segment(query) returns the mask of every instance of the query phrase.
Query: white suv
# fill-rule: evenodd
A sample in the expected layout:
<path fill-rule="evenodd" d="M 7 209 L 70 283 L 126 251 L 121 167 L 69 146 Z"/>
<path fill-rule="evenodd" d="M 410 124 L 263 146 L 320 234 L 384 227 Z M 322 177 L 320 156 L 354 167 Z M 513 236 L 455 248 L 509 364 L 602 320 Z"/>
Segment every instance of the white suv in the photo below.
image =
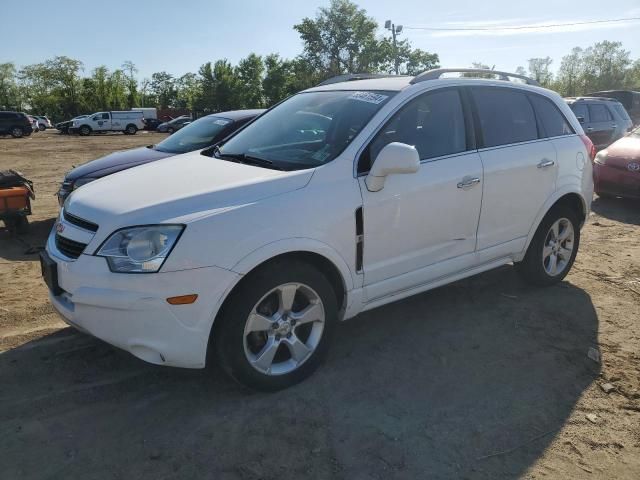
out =
<path fill-rule="evenodd" d="M 592 146 L 571 110 L 557 94 L 526 82 L 503 81 L 515 75 L 497 72 L 501 79 L 445 78 L 446 69 L 419 75 L 332 82 L 299 93 L 277 105 L 215 147 L 127 170 L 98 180 L 74 192 L 65 203 L 41 257 L 43 275 L 49 287 L 51 302 L 68 323 L 154 364 L 199 368 L 216 358 L 237 381 L 258 389 L 273 390 L 294 384 L 312 373 L 324 356 L 337 323 L 359 313 L 512 262 L 525 279 L 536 285 L 551 285 L 563 279 L 573 264 L 592 197 Z"/>

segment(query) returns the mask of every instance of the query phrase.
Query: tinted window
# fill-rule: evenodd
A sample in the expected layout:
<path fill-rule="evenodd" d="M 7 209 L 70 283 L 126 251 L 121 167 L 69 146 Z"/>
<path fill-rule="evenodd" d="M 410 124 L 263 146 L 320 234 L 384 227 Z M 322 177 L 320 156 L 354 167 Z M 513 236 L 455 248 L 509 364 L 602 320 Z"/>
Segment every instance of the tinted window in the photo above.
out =
<path fill-rule="evenodd" d="M 604 122 L 612 120 L 611 114 L 609 112 L 606 106 L 602 104 L 589 104 L 588 107 L 589 108 L 590 120 L 592 122 Z"/>
<path fill-rule="evenodd" d="M 171 153 L 184 153 L 205 148 L 211 145 L 216 141 L 220 140 L 222 132 L 228 133 L 233 122 L 231 120 L 219 117 L 212 117 L 208 116 L 199 119 L 181 129 L 158 144 L 154 148 L 159 151 Z"/>
<path fill-rule="evenodd" d="M 584 121 L 585 122 L 589 122 L 589 118 L 588 111 L 586 104 L 582 103 L 574 103 L 569 106 L 577 117 L 583 117 Z"/>
<path fill-rule="evenodd" d="M 383 91 L 352 91 L 328 90 L 302 93 L 293 96 L 262 115 L 231 138 L 220 147 L 219 156 L 222 160 L 243 157 L 253 157 L 272 163 L 274 167 L 289 170 L 317 167 L 333 160 L 346 148 L 375 114 L 395 93 Z"/>
<path fill-rule="evenodd" d="M 538 139 L 537 125 L 532 106 L 525 94 L 509 88 L 472 88 L 473 95 L 478 111 L 485 147 L 489 147 Z"/>
<path fill-rule="evenodd" d="M 13 116 L 13 114 L 5 112 L 0 112 L 0 119 L 5 119 L 12 118 Z"/>
<path fill-rule="evenodd" d="M 621 118 L 628 121 L 631 121 L 627 111 L 625 109 L 622 104 L 614 104 L 613 106 L 616 111 Z"/>
<path fill-rule="evenodd" d="M 530 95 L 529 97 L 534 107 L 537 116 L 542 126 L 546 137 L 552 137 L 573 134 L 573 130 L 563 115 L 559 110 L 550 100 L 538 95 Z"/>
<path fill-rule="evenodd" d="M 374 160 L 383 147 L 392 142 L 399 142 L 414 146 L 418 151 L 421 159 L 427 159 L 466 151 L 466 140 L 464 116 L 460 97 L 458 91 L 452 89 L 422 95 L 411 101 L 398 112 L 394 116 L 377 135 L 369 148 L 369 158 Z M 362 165 L 359 170 L 364 171 L 369 170 L 370 165 Z"/>

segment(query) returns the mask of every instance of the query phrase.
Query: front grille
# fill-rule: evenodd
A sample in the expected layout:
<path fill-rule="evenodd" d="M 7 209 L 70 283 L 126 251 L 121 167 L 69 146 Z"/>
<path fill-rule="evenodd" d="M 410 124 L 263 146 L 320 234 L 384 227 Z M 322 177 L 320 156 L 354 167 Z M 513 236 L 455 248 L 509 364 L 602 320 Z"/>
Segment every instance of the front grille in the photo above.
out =
<path fill-rule="evenodd" d="M 66 221 L 72 224 L 89 231 L 96 232 L 98 229 L 98 225 L 94 223 L 88 221 L 71 214 L 64 210 L 63 212 L 63 216 Z"/>
<path fill-rule="evenodd" d="M 63 237 L 56 232 L 55 243 L 58 250 L 62 253 L 69 258 L 76 259 L 80 256 L 84 250 L 86 246 L 86 244 L 79 242 Z"/>

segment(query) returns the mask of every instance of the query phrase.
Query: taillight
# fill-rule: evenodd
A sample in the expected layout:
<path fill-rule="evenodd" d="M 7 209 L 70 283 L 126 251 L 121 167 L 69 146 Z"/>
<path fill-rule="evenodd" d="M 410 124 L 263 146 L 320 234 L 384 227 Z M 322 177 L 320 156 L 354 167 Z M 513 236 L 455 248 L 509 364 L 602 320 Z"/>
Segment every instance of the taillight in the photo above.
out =
<path fill-rule="evenodd" d="M 591 161 L 593 161 L 596 155 L 596 151 L 595 147 L 593 143 L 587 135 L 580 135 L 580 137 L 585 146 L 587 150 L 587 152 Z"/>

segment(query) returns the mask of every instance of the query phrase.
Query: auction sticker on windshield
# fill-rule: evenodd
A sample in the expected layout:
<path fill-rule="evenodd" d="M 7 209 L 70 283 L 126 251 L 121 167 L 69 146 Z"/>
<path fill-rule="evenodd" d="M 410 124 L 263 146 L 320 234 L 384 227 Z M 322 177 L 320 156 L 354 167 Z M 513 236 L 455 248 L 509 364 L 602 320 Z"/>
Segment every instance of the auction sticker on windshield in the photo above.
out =
<path fill-rule="evenodd" d="M 379 104 L 386 100 L 389 97 L 386 95 L 378 94 L 373 92 L 357 91 L 348 97 L 348 99 L 362 101 L 375 104 Z"/>
<path fill-rule="evenodd" d="M 226 120 L 218 119 L 214 121 L 214 124 L 221 125 L 226 125 L 232 121 L 228 120 Z"/>

